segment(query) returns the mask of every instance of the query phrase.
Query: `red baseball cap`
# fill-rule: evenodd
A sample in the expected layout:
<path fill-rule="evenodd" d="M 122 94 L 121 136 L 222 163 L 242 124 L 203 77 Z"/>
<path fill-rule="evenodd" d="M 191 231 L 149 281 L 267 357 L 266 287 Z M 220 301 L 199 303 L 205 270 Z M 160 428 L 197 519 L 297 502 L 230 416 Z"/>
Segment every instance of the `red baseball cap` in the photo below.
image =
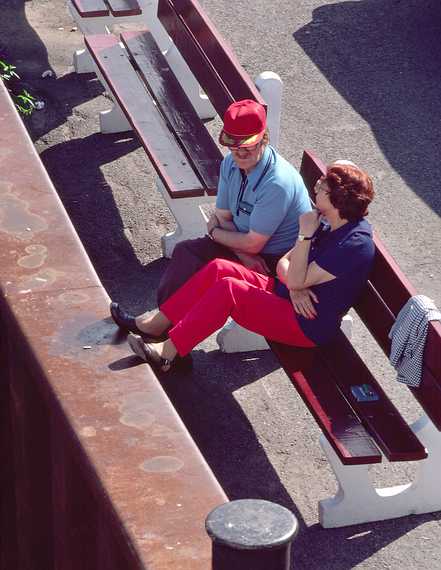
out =
<path fill-rule="evenodd" d="M 264 134 L 266 129 L 266 111 L 263 105 L 249 99 L 245 99 L 231 104 L 227 109 L 224 115 L 224 125 L 219 137 L 219 144 L 230 147 L 246 147 L 253 146 L 262 140 Z"/>

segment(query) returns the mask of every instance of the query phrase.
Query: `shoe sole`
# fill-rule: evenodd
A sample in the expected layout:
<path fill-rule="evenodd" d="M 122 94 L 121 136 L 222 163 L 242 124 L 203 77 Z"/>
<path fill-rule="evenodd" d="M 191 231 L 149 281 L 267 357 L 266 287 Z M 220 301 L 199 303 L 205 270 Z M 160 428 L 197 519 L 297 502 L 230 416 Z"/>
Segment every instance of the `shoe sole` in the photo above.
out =
<path fill-rule="evenodd" d="M 144 344 L 143 340 L 142 340 L 141 336 L 133 334 L 134 333 L 129 333 L 128 338 L 128 343 L 134 354 L 141 358 L 145 362 L 149 362 L 145 351 Z"/>

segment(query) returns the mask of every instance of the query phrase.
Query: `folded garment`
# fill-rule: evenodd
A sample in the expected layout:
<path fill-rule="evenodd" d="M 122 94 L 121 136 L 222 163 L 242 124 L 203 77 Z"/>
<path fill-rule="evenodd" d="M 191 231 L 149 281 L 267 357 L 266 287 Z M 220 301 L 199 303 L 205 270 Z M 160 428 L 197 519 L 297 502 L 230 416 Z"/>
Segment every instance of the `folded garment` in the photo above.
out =
<path fill-rule="evenodd" d="M 389 333 L 389 337 L 392 341 L 390 361 L 398 373 L 397 380 L 413 387 L 417 387 L 421 384 L 423 357 L 429 321 L 436 320 L 441 320 L 441 313 L 430 298 L 423 295 L 417 295 L 410 298 L 400 311 L 394 324 Z"/>

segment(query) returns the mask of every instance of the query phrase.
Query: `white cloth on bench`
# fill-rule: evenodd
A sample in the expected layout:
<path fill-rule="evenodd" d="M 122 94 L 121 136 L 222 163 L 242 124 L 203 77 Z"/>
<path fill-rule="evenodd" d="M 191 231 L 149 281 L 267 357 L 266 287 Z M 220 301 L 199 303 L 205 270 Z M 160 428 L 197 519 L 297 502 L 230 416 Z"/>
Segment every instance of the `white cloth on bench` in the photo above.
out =
<path fill-rule="evenodd" d="M 417 295 L 410 298 L 400 311 L 394 324 L 389 333 L 389 337 L 392 341 L 390 361 L 398 373 L 397 380 L 412 387 L 418 387 L 421 381 L 423 356 L 429 321 L 436 320 L 441 320 L 441 313 L 434 304 L 433 300 L 423 295 Z"/>

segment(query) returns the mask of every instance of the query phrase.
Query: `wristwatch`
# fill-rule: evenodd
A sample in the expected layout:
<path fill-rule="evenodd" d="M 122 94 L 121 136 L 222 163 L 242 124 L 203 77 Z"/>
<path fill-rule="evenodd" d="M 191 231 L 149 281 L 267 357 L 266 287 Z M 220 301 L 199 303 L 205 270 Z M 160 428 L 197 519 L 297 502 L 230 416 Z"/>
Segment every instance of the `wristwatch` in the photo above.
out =
<path fill-rule="evenodd" d="M 301 242 L 302 241 L 312 240 L 313 238 L 313 236 L 306 236 L 302 234 L 299 234 L 297 240 Z"/>

